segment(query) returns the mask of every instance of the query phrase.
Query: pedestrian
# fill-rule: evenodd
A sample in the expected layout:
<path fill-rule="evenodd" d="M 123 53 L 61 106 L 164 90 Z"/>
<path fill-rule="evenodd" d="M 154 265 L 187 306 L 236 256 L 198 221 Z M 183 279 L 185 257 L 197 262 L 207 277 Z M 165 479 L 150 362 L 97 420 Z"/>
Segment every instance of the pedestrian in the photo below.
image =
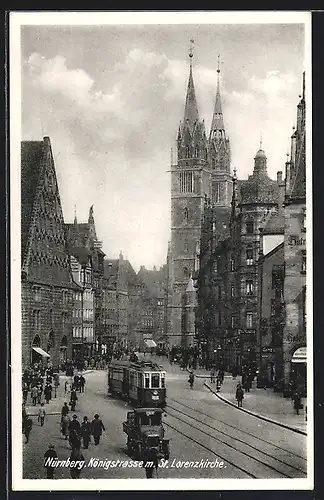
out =
<path fill-rule="evenodd" d="M 72 449 L 76 449 L 81 447 L 81 438 L 80 440 L 81 427 L 80 423 L 77 419 L 77 415 L 73 415 L 73 417 L 68 426 L 69 434 L 69 443 Z"/>
<path fill-rule="evenodd" d="M 44 398 L 46 403 L 48 404 L 51 399 L 52 386 L 51 385 L 47 383 L 44 389 Z"/>
<path fill-rule="evenodd" d="M 92 431 L 91 424 L 88 420 L 88 416 L 84 416 L 83 421 L 81 425 L 81 436 L 83 440 L 83 445 L 85 449 L 88 449 L 91 435 L 91 429 Z"/>
<path fill-rule="evenodd" d="M 159 461 L 159 454 L 157 448 L 153 447 L 150 447 L 145 449 L 143 455 L 143 467 L 145 468 L 146 478 L 153 478 L 153 474 L 155 469 L 157 476 L 157 472 Z"/>
<path fill-rule="evenodd" d="M 42 391 L 42 386 L 40 383 L 37 388 L 37 398 L 38 404 L 41 404 L 41 400 L 43 389 Z"/>
<path fill-rule="evenodd" d="M 46 413 L 44 406 L 44 402 L 43 404 L 42 402 L 38 412 L 38 422 L 40 422 L 40 426 L 43 426 L 44 424 Z"/>
<path fill-rule="evenodd" d="M 73 381 L 73 383 L 75 390 L 79 390 L 79 376 L 77 375 L 75 375 Z"/>
<path fill-rule="evenodd" d="M 236 397 L 238 405 L 238 407 L 242 407 L 242 402 L 244 398 L 244 393 L 241 383 L 237 384 L 236 393 Z"/>
<path fill-rule="evenodd" d="M 31 432 L 33 424 L 31 417 L 28 415 L 26 415 L 26 417 L 24 421 L 24 432 L 26 441 L 24 442 L 28 443 L 29 441 L 30 432 Z"/>
<path fill-rule="evenodd" d="M 101 419 L 100 419 L 98 414 L 95 414 L 91 424 L 92 435 L 94 436 L 94 443 L 95 445 L 99 445 L 101 434 L 102 436 L 102 431 L 105 431 L 105 428 Z"/>
<path fill-rule="evenodd" d="M 210 374 L 210 382 L 213 383 L 215 382 L 215 372 L 214 368 L 212 368 Z"/>
<path fill-rule="evenodd" d="M 27 402 L 28 392 L 28 385 L 25 381 L 23 384 L 23 402 L 25 403 Z"/>
<path fill-rule="evenodd" d="M 61 416 L 63 419 L 63 416 L 67 416 L 69 412 L 69 407 L 67 403 L 68 402 L 65 402 L 62 408 L 61 412 Z"/>
<path fill-rule="evenodd" d="M 44 466 L 46 469 L 46 478 L 49 479 L 54 479 L 55 471 L 55 466 L 52 462 L 58 457 L 56 452 L 54 448 L 54 445 L 50 444 L 47 451 L 45 452 L 44 457 Z"/>
<path fill-rule="evenodd" d="M 79 479 L 81 472 L 85 465 L 85 459 L 80 449 L 73 449 L 70 456 L 70 464 L 71 462 L 70 469 L 70 474 L 72 479 Z"/>
<path fill-rule="evenodd" d="M 216 391 L 219 392 L 221 387 L 221 377 L 220 379 L 219 374 L 216 379 Z"/>
<path fill-rule="evenodd" d="M 24 402 L 22 405 L 22 422 L 24 422 L 24 421 L 27 416 L 25 404 Z"/>
<path fill-rule="evenodd" d="M 66 380 L 64 386 L 64 394 L 66 395 L 69 391 L 70 389 L 69 382 L 70 381 Z"/>
<path fill-rule="evenodd" d="M 79 382 L 80 384 L 80 392 L 82 392 L 83 394 L 84 390 L 84 389 L 86 381 L 83 375 L 81 375 L 80 378 Z"/>
<path fill-rule="evenodd" d="M 193 389 L 194 381 L 194 373 L 191 371 L 189 375 L 188 381 L 189 383 L 190 389 Z"/>
<path fill-rule="evenodd" d="M 31 393 L 32 403 L 35 407 L 37 403 L 37 401 L 38 391 L 36 386 L 34 385 L 31 389 Z"/>
<path fill-rule="evenodd" d="M 69 419 L 68 415 L 63 415 L 61 419 L 61 432 L 65 439 L 66 441 L 68 438 L 69 432 L 68 428 L 69 430 L 70 417 Z"/>
<path fill-rule="evenodd" d="M 70 400 L 71 411 L 75 411 L 76 404 L 78 399 L 75 388 L 71 391 Z"/>
<path fill-rule="evenodd" d="M 301 402 L 301 395 L 298 389 L 296 389 L 293 395 L 294 408 L 297 415 L 299 415 L 299 411 L 302 407 Z"/>

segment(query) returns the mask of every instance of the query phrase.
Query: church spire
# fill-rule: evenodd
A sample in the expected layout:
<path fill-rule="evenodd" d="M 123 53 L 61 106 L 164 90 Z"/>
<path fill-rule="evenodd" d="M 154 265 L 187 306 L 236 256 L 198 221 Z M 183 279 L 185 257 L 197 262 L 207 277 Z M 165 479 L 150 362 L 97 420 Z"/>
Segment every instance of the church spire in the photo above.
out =
<path fill-rule="evenodd" d="M 185 123 L 189 121 L 190 125 L 192 125 L 199 120 L 199 116 L 194 84 L 192 70 L 193 46 L 194 40 L 190 40 L 191 44 L 189 52 L 190 68 L 187 92 L 185 105 L 184 118 Z"/>
<path fill-rule="evenodd" d="M 216 96 L 213 116 L 210 134 L 211 137 L 216 133 L 219 131 L 225 131 L 224 126 L 222 109 L 220 91 L 220 84 L 219 80 L 220 72 L 220 59 L 219 61 L 220 56 L 218 55 L 217 78 L 217 83 Z"/>
<path fill-rule="evenodd" d="M 93 208 L 93 204 L 90 208 L 89 212 L 88 223 L 89 224 L 94 224 Z"/>

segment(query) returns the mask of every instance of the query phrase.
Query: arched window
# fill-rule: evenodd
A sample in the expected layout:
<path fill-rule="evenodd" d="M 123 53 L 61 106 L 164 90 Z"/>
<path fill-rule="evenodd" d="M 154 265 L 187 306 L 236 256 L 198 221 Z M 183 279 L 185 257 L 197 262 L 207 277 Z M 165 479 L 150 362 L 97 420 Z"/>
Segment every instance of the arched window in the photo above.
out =
<path fill-rule="evenodd" d="M 189 211 L 187 207 L 185 207 L 184 210 L 184 220 L 185 220 L 187 221 L 189 217 Z"/>
<path fill-rule="evenodd" d="M 190 151 L 189 146 L 186 146 L 186 156 L 188 159 L 190 155 Z"/>
<path fill-rule="evenodd" d="M 199 146 L 196 146 L 195 151 L 195 156 L 198 157 L 199 157 L 199 153 L 200 151 Z"/>
<path fill-rule="evenodd" d="M 47 352 L 48 352 L 53 348 L 55 347 L 55 342 L 54 333 L 51 331 L 48 338 L 47 348 Z"/>

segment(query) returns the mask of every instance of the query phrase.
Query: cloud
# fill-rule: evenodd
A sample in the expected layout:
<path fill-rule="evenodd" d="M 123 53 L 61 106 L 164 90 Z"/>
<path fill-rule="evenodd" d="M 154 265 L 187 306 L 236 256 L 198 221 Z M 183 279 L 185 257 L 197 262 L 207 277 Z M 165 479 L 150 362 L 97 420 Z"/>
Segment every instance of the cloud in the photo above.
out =
<path fill-rule="evenodd" d="M 170 149 L 183 113 L 189 69 L 186 61 L 136 47 L 112 63 L 111 80 L 96 78 L 82 67 L 72 66 L 69 59 L 59 54 L 48 58 L 37 52 L 31 53 L 24 63 L 23 86 L 23 138 L 37 140 L 44 135 L 50 135 L 55 159 L 65 218 L 72 221 L 76 203 L 79 220 L 87 220 L 89 205 L 94 204 L 98 236 L 104 243 L 104 250 L 109 257 L 117 256 L 121 248 L 137 269 L 142 263 L 148 267 L 165 262 L 168 240 L 170 236 L 170 176 L 169 172 Z M 220 80 L 225 124 L 231 142 L 232 162 L 242 179 L 253 170 L 253 157 L 257 149 L 261 130 L 268 159 L 269 171 L 273 176 L 282 166 L 297 103 L 290 90 L 298 84 L 294 75 L 273 69 L 263 75 L 244 72 L 237 85 L 235 80 Z M 193 69 L 200 118 L 205 119 L 207 136 L 212 116 L 216 89 L 217 71 L 198 63 Z"/>

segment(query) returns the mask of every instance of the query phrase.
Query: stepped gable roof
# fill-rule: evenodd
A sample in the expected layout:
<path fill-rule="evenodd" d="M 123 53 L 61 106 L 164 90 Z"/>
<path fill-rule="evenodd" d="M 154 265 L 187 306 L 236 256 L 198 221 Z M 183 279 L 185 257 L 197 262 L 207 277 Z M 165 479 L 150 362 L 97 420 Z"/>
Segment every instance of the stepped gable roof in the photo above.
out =
<path fill-rule="evenodd" d="M 263 234 L 284 234 L 284 227 L 285 223 L 284 214 L 282 211 L 270 211 L 265 218 L 264 222 L 262 223 L 261 227 L 263 230 Z"/>
<path fill-rule="evenodd" d="M 239 193 L 238 200 L 239 204 L 257 204 L 255 203 L 264 204 L 274 204 L 278 203 L 279 197 L 279 188 L 277 182 L 273 180 L 264 172 L 259 172 L 249 176 L 247 180 L 238 182 L 239 187 L 238 191 Z"/>
<path fill-rule="evenodd" d="M 32 216 L 35 198 L 42 166 L 42 162 L 44 150 L 44 145 L 43 141 L 22 141 L 21 146 L 21 254 L 23 259 L 26 252 L 30 228 L 32 221 Z"/>

